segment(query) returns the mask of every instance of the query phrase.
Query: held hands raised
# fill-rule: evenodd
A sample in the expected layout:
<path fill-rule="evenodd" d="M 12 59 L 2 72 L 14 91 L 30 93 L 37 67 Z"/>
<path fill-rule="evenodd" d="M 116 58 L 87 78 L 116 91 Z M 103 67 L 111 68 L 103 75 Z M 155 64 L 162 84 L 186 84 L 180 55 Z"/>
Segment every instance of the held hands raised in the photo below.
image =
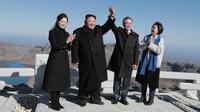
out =
<path fill-rule="evenodd" d="M 113 16 L 114 18 L 115 14 L 115 10 L 113 6 L 110 6 L 109 8 L 110 16 Z"/>
<path fill-rule="evenodd" d="M 69 36 L 66 41 L 67 44 L 71 42 L 74 42 L 72 41 L 76 38 L 76 34 L 73 34 L 69 35 Z"/>

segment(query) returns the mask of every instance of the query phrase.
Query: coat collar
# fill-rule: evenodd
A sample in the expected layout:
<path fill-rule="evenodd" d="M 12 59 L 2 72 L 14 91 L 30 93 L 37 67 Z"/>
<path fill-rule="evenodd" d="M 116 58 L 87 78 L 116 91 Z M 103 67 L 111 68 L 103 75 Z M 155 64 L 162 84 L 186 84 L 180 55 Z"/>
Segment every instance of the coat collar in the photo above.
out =
<path fill-rule="evenodd" d="M 90 32 L 91 31 L 95 31 L 96 25 L 95 28 L 93 29 L 88 28 L 85 24 L 83 27 L 84 30 Z"/>
<path fill-rule="evenodd" d="M 130 31 L 129 35 L 138 36 L 137 32 L 136 34 L 131 28 L 131 33 Z M 122 30 L 123 28 L 123 32 L 124 31 L 126 35 L 128 35 L 127 32 L 127 30 L 126 29 L 121 27 Z"/>
<path fill-rule="evenodd" d="M 85 32 L 86 36 L 87 38 L 88 36 L 88 39 L 92 41 L 92 39 L 93 41 L 96 36 L 96 30 L 95 32 L 96 28 L 96 25 L 95 28 L 93 30 L 88 28 L 85 24 L 83 27 L 83 31 Z"/>

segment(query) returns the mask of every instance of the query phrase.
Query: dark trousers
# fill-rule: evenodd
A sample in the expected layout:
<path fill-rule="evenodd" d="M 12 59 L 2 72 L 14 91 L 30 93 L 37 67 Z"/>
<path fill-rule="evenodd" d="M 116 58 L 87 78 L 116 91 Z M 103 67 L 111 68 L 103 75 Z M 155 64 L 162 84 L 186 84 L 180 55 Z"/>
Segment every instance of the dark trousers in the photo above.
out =
<path fill-rule="evenodd" d="M 142 97 L 145 98 L 146 98 L 147 86 L 149 85 L 148 81 L 149 74 L 150 75 L 156 75 L 151 73 L 152 72 L 147 71 L 145 75 L 147 75 L 142 85 Z M 149 98 L 153 100 L 155 95 L 155 88 L 154 88 L 150 86 L 149 86 L 150 90 L 149 91 Z"/>
<path fill-rule="evenodd" d="M 122 78 L 119 77 L 117 73 L 115 73 L 114 80 L 114 87 L 113 85 L 114 96 L 117 101 L 118 99 L 119 101 L 120 95 L 122 100 L 126 100 L 128 92 L 130 85 L 130 79 Z"/>
<path fill-rule="evenodd" d="M 96 100 L 101 101 L 100 92 L 101 88 L 101 84 L 98 84 L 98 88 L 96 88 L 96 90 L 83 91 L 83 89 L 81 89 L 82 91 L 79 90 L 79 94 L 78 95 L 80 100 L 84 102 L 88 102 L 90 100 Z"/>

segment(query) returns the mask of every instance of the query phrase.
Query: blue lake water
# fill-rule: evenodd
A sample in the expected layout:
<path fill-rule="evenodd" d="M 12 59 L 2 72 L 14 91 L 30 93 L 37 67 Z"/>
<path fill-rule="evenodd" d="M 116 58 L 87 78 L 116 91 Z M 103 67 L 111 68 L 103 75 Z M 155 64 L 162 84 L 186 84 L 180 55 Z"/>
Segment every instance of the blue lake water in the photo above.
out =
<path fill-rule="evenodd" d="M 25 85 L 27 82 L 30 78 L 31 77 L 0 77 L 0 80 L 2 80 L 6 82 L 8 84 L 16 85 L 24 83 Z"/>
<path fill-rule="evenodd" d="M 16 85 L 20 84 L 25 83 L 31 78 L 29 77 L 7 77 L 3 76 L 1 77 L 0 75 L 0 80 L 2 80 L 6 82 L 8 84 Z M 17 61 L 9 61 L 5 63 L 5 68 L 26 68 L 26 66 L 21 63 Z"/>
<path fill-rule="evenodd" d="M 24 68 L 25 66 L 19 62 L 17 61 L 9 61 L 7 64 L 8 67 L 6 68 Z"/>

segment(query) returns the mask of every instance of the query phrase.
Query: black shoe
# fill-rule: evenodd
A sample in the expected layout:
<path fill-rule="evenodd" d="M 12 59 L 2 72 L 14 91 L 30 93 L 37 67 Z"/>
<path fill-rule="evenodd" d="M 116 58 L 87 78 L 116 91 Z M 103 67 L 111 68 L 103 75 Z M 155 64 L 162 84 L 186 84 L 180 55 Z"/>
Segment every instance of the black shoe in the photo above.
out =
<path fill-rule="evenodd" d="M 129 102 L 126 100 L 120 100 L 121 103 L 125 105 L 129 105 Z"/>
<path fill-rule="evenodd" d="M 91 103 L 93 104 L 104 105 L 104 102 L 100 101 L 101 100 L 91 99 L 90 102 Z"/>
<path fill-rule="evenodd" d="M 146 98 L 142 97 L 137 100 L 135 101 L 138 103 L 146 103 Z"/>
<path fill-rule="evenodd" d="M 50 103 L 50 108 L 52 108 L 54 110 L 59 111 L 60 109 L 59 105 L 57 104 L 59 103 L 53 102 Z"/>
<path fill-rule="evenodd" d="M 117 99 L 115 99 L 110 102 L 113 104 L 117 104 L 119 100 Z"/>
<path fill-rule="evenodd" d="M 85 107 L 86 105 L 86 103 L 80 103 L 81 108 L 82 107 Z"/>
<path fill-rule="evenodd" d="M 100 92 L 103 92 L 103 88 L 102 89 L 101 87 Z"/>
<path fill-rule="evenodd" d="M 81 107 L 85 107 L 87 102 L 85 101 L 80 100 L 79 104 Z"/>
<path fill-rule="evenodd" d="M 154 100 L 150 99 L 145 103 L 144 104 L 148 106 L 149 106 L 153 104 L 154 102 Z"/>
<path fill-rule="evenodd" d="M 62 110 L 64 108 L 60 103 L 59 101 L 58 105 Z"/>

